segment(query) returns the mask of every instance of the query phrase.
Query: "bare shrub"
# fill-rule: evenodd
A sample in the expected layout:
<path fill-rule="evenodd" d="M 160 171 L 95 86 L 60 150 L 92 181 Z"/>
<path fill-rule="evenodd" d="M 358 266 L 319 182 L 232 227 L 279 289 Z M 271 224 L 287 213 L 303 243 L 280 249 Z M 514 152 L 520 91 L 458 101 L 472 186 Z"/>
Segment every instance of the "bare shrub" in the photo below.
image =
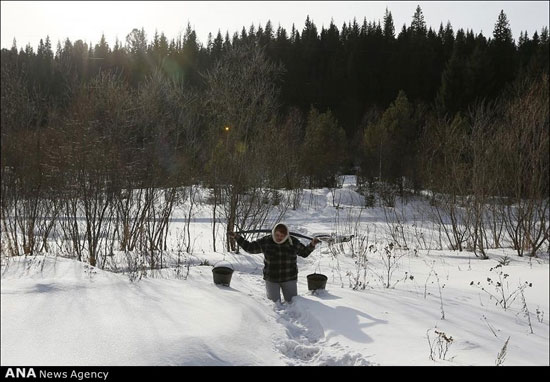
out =
<path fill-rule="evenodd" d="M 502 266 L 503 265 L 499 264 L 489 270 L 497 275 L 498 279 L 494 280 L 489 277 L 486 280 L 487 286 L 490 286 L 494 292 L 490 291 L 479 282 L 475 283 L 471 281 L 470 285 L 479 288 L 489 296 L 490 300 L 494 300 L 496 301 L 495 305 L 499 305 L 506 311 L 523 291 L 526 287 L 532 287 L 532 283 L 526 281 L 514 289 L 510 285 L 508 279 L 510 275 L 501 270 Z"/>
<path fill-rule="evenodd" d="M 452 336 L 449 336 L 444 332 L 436 329 L 429 329 L 426 333 L 430 351 L 429 358 L 435 362 L 435 355 L 441 360 L 445 360 L 449 349 L 453 342 L 454 341 Z M 435 334 L 434 338 L 430 338 L 430 332 L 433 330 L 434 334 Z"/>
<path fill-rule="evenodd" d="M 278 66 L 269 61 L 262 49 L 247 44 L 227 50 L 217 63 L 214 68 L 204 75 L 206 85 L 205 104 L 207 108 L 210 146 L 209 150 L 211 154 L 207 166 L 210 182 L 214 189 L 214 195 L 218 195 L 218 188 L 225 194 L 224 213 L 227 220 L 227 231 L 247 227 L 246 216 L 256 216 L 261 222 L 263 214 L 258 202 L 263 198 L 266 186 L 266 162 L 270 160 L 264 156 L 261 149 L 262 145 L 276 143 L 263 141 L 261 131 L 271 124 L 278 107 L 276 99 L 278 92 L 277 83 L 281 70 Z M 228 250 L 236 250 L 236 242 L 231 238 L 227 244 Z M 214 222 L 218 216 L 213 216 Z"/>

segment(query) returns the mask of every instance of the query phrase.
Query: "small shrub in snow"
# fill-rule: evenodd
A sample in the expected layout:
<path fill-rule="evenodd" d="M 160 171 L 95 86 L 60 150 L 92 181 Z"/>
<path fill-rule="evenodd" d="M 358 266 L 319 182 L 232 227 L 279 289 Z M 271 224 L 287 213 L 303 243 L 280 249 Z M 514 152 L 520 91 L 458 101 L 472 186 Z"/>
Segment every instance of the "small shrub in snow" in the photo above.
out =
<path fill-rule="evenodd" d="M 358 235 L 353 237 L 349 245 L 352 253 L 352 257 L 355 258 L 355 271 L 353 275 L 349 272 L 350 278 L 350 287 L 355 290 L 360 289 L 365 289 L 368 283 L 366 279 L 367 275 L 368 255 L 371 251 L 372 245 L 368 245 L 368 236 L 360 236 Z"/>
<path fill-rule="evenodd" d="M 441 359 L 445 360 L 449 349 L 453 342 L 454 341 L 452 336 L 449 336 L 445 333 L 436 329 L 433 329 L 435 336 L 431 339 L 430 332 L 432 329 L 427 330 L 427 337 L 430 350 L 429 358 L 434 361 L 436 355 L 441 361 Z"/>
<path fill-rule="evenodd" d="M 506 311 L 523 290 L 528 287 L 532 287 L 532 283 L 526 281 L 514 290 L 511 289 L 508 280 L 509 274 L 505 273 L 501 270 L 498 269 L 502 267 L 501 263 L 489 270 L 497 273 L 498 280 L 494 280 L 489 277 L 488 276 L 486 281 L 488 285 L 494 288 L 495 292 L 494 294 L 481 285 L 481 282 L 474 283 L 474 281 L 471 281 L 470 285 L 477 287 L 489 295 L 490 300 L 496 300 L 496 305 L 500 305 Z"/>
<path fill-rule="evenodd" d="M 438 284 L 439 290 L 440 303 L 441 313 L 442 314 L 441 319 L 444 320 L 445 318 L 444 306 L 443 305 L 442 290 L 445 286 L 445 284 L 441 285 L 441 284 L 438 273 L 434 270 L 435 261 L 433 261 L 431 267 L 430 271 L 428 275 L 425 283 L 424 294 L 424 298 L 426 299 L 428 293 L 427 292 L 427 285 L 430 278 L 432 274 L 435 276 Z"/>
<path fill-rule="evenodd" d="M 391 281 L 394 271 L 398 268 L 400 260 L 405 255 L 405 251 L 396 252 L 396 248 L 394 244 L 390 242 L 380 250 L 377 251 L 379 254 L 383 264 L 384 274 L 379 276 L 382 280 L 386 288 L 390 288 L 391 284 Z"/>

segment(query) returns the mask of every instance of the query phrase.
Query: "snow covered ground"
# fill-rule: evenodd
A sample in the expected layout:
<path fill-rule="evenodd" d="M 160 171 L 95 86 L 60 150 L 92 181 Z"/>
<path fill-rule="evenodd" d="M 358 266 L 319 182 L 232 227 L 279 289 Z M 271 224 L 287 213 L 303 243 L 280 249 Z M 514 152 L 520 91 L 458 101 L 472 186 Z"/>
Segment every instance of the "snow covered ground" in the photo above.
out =
<path fill-rule="evenodd" d="M 387 278 L 383 255 L 389 241 L 381 234 L 387 225 L 379 211 L 364 212 L 359 220 L 363 231 L 379 235 L 370 239 L 377 252 L 369 251 L 366 269 L 358 269 L 350 247 L 346 243 L 335 253 L 324 243 L 306 259 L 299 258 L 298 297 L 289 304 L 274 304 L 266 298 L 262 276 L 263 256 L 212 251 L 209 211 L 198 209 L 191 230 L 194 240 L 193 253 L 185 258 L 189 268 L 169 268 L 149 273 L 138 281 L 131 282 L 127 274 L 98 269 L 72 259 L 49 255 L 3 259 L 1 285 L 1 365 L 408 365 L 494 365 L 508 338 L 503 365 L 549 365 L 549 258 L 520 258 L 510 249 L 489 250 L 489 260 L 479 260 L 473 253 L 428 249 L 411 245 L 408 250 L 394 249 L 396 267 L 390 279 L 390 288 L 386 288 Z M 347 209 L 334 209 L 331 190 L 305 191 L 304 198 L 311 198 L 298 211 L 290 211 L 284 219 L 292 230 L 307 234 L 343 230 L 337 216 Z M 235 269 L 229 288 L 213 284 L 212 265 L 222 260 Z M 326 290 L 316 293 L 308 292 L 306 275 L 314 272 L 326 274 L 329 278 Z M 361 201 L 345 186 L 337 194 L 340 205 L 352 211 L 360 209 Z M 491 295 L 508 297 L 516 292 L 506 311 Z M 170 240 L 177 240 L 183 222 L 172 222 Z M 504 256 L 509 256 L 509 265 L 497 267 Z M 355 278 L 365 282 L 355 289 L 351 288 Z M 525 283 L 524 302 L 517 288 Z M 500 271 L 503 278 L 501 287 L 496 287 Z M 436 331 L 453 341 L 447 342 Z"/>

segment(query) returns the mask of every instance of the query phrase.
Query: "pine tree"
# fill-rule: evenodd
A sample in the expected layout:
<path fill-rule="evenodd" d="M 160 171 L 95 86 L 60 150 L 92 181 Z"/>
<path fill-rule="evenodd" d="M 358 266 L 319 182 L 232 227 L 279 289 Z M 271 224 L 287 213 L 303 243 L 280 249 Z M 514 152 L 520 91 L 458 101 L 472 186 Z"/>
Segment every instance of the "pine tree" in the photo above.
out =
<path fill-rule="evenodd" d="M 268 20 L 265 27 L 263 34 L 261 37 L 261 44 L 268 45 L 272 41 L 274 37 L 274 33 L 272 24 L 270 20 Z"/>
<path fill-rule="evenodd" d="M 12 46 L 11 49 L 12 53 L 17 53 L 17 45 L 16 38 L 14 37 L 12 42 Z"/>
<path fill-rule="evenodd" d="M 97 74 L 102 68 L 106 68 L 110 66 L 109 59 L 110 61 L 110 49 L 103 33 L 100 40 L 99 44 L 96 44 L 93 50 L 93 61 L 92 63 L 93 67 L 92 71 L 93 75 Z"/>
<path fill-rule="evenodd" d="M 383 20 L 384 25 L 383 30 L 383 34 L 386 39 L 394 40 L 395 36 L 395 29 L 392 15 L 390 11 L 389 12 L 387 7 L 385 13 Z"/>
<path fill-rule="evenodd" d="M 541 44 L 547 44 L 549 40 L 548 37 L 548 27 L 543 27 L 542 31 L 541 32 L 541 41 L 540 39 Z"/>
<path fill-rule="evenodd" d="M 490 66 L 491 63 L 486 38 L 479 34 L 475 41 L 475 47 L 472 53 L 467 59 L 465 77 L 465 88 L 467 91 L 466 104 L 471 104 L 476 101 L 480 101 L 488 97 L 491 83 L 492 83 L 493 73 Z"/>
<path fill-rule="evenodd" d="M 544 27 L 541 31 L 539 47 L 538 48 L 538 59 L 540 70 L 544 73 L 548 74 L 550 71 L 550 67 L 549 62 L 550 58 L 549 45 L 549 36 L 548 27 Z"/>
<path fill-rule="evenodd" d="M 506 15 L 503 10 L 501 10 L 494 28 L 493 33 L 494 40 L 501 43 L 509 44 L 513 43 L 512 33 L 509 22 Z"/>
<path fill-rule="evenodd" d="M 416 36 L 425 36 L 427 32 L 426 23 L 421 9 L 420 6 L 417 6 L 415 13 L 413 16 L 413 19 L 411 23 L 411 27 L 410 27 L 413 35 Z"/>
<path fill-rule="evenodd" d="M 94 50 L 94 56 L 106 59 L 110 51 L 108 44 L 106 41 L 105 36 L 103 33 L 101 37 L 99 43 L 95 45 Z"/>
<path fill-rule="evenodd" d="M 494 79 L 490 93 L 493 98 L 499 95 L 506 85 L 512 81 L 516 74 L 517 68 L 517 54 L 515 45 L 513 40 L 509 22 L 505 13 L 501 10 L 494 28 L 493 34 L 493 38 L 490 43 L 490 48 L 491 62 L 494 69 Z"/>
<path fill-rule="evenodd" d="M 139 53 L 144 53 L 147 49 L 147 43 L 146 36 L 145 32 L 143 28 L 141 30 L 134 28 L 126 37 L 126 41 L 128 50 L 130 54 L 135 55 Z"/>
<path fill-rule="evenodd" d="M 465 106 L 467 95 L 464 88 L 466 77 L 466 62 L 467 58 L 466 51 L 466 40 L 464 31 L 459 29 L 455 40 L 452 54 L 448 62 L 442 75 L 441 84 L 438 94 L 436 98 L 436 102 L 438 109 L 442 114 L 447 113 L 454 115 L 456 111 L 460 110 Z"/>
<path fill-rule="evenodd" d="M 220 30 L 219 29 L 215 39 L 213 40 L 210 54 L 213 62 L 214 62 L 218 61 L 222 54 L 223 48 L 223 38 Z"/>
<path fill-rule="evenodd" d="M 224 38 L 223 49 L 225 51 L 229 50 L 232 46 L 228 31 L 227 30 Z M 243 29 L 244 31 L 244 28 Z"/>
<path fill-rule="evenodd" d="M 310 20 L 309 14 L 306 19 L 304 28 L 302 34 L 302 40 L 305 41 L 309 42 L 317 40 L 318 36 L 317 28 L 316 27 L 314 23 L 311 19 Z"/>
<path fill-rule="evenodd" d="M 452 53 L 455 39 L 454 32 L 452 26 L 450 22 L 447 22 L 447 24 L 442 34 L 443 45 L 444 49 L 444 61 L 447 61 L 450 57 Z"/>

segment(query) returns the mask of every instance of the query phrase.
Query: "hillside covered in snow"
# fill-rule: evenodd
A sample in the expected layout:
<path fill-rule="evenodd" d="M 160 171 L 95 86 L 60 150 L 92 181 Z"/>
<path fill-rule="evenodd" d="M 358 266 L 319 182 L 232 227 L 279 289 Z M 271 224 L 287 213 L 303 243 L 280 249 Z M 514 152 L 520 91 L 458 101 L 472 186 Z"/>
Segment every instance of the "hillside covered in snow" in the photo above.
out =
<path fill-rule="evenodd" d="M 407 247 L 392 244 L 387 217 L 380 208 L 363 209 L 360 195 L 347 186 L 337 190 L 306 190 L 301 208 L 286 213 L 284 220 L 293 231 L 311 235 L 324 232 L 353 233 L 357 235 L 351 242 L 331 245 L 323 242 L 308 258 L 298 258 L 298 296 L 290 303 L 273 303 L 266 298 L 262 277 L 263 255 L 212 251 L 210 212 L 207 205 L 195 209 L 189 228 L 193 243 L 191 252 L 167 251 L 162 269 L 131 268 L 123 253 L 118 252 L 106 261 L 102 269 L 63 255 L 43 254 L 33 256 L 3 257 L 1 275 L 1 365 L 381 365 L 549 365 L 549 257 L 518 257 L 512 249 L 488 249 L 489 259 L 481 260 L 469 251 L 454 251 L 419 245 L 422 241 L 437 238 L 426 217 L 412 218 L 422 205 L 413 203 L 396 207 L 409 213 L 405 226 L 411 240 Z M 221 263 L 234 268 L 230 287 L 213 284 L 212 267 Z M 322 273 L 329 277 L 325 291 L 308 291 L 306 274 Z M 180 220 L 175 213 L 170 226 L 168 241 L 176 242 L 183 234 L 183 212 Z M 421 241 L 415 229 L 424 229 Z"/>

